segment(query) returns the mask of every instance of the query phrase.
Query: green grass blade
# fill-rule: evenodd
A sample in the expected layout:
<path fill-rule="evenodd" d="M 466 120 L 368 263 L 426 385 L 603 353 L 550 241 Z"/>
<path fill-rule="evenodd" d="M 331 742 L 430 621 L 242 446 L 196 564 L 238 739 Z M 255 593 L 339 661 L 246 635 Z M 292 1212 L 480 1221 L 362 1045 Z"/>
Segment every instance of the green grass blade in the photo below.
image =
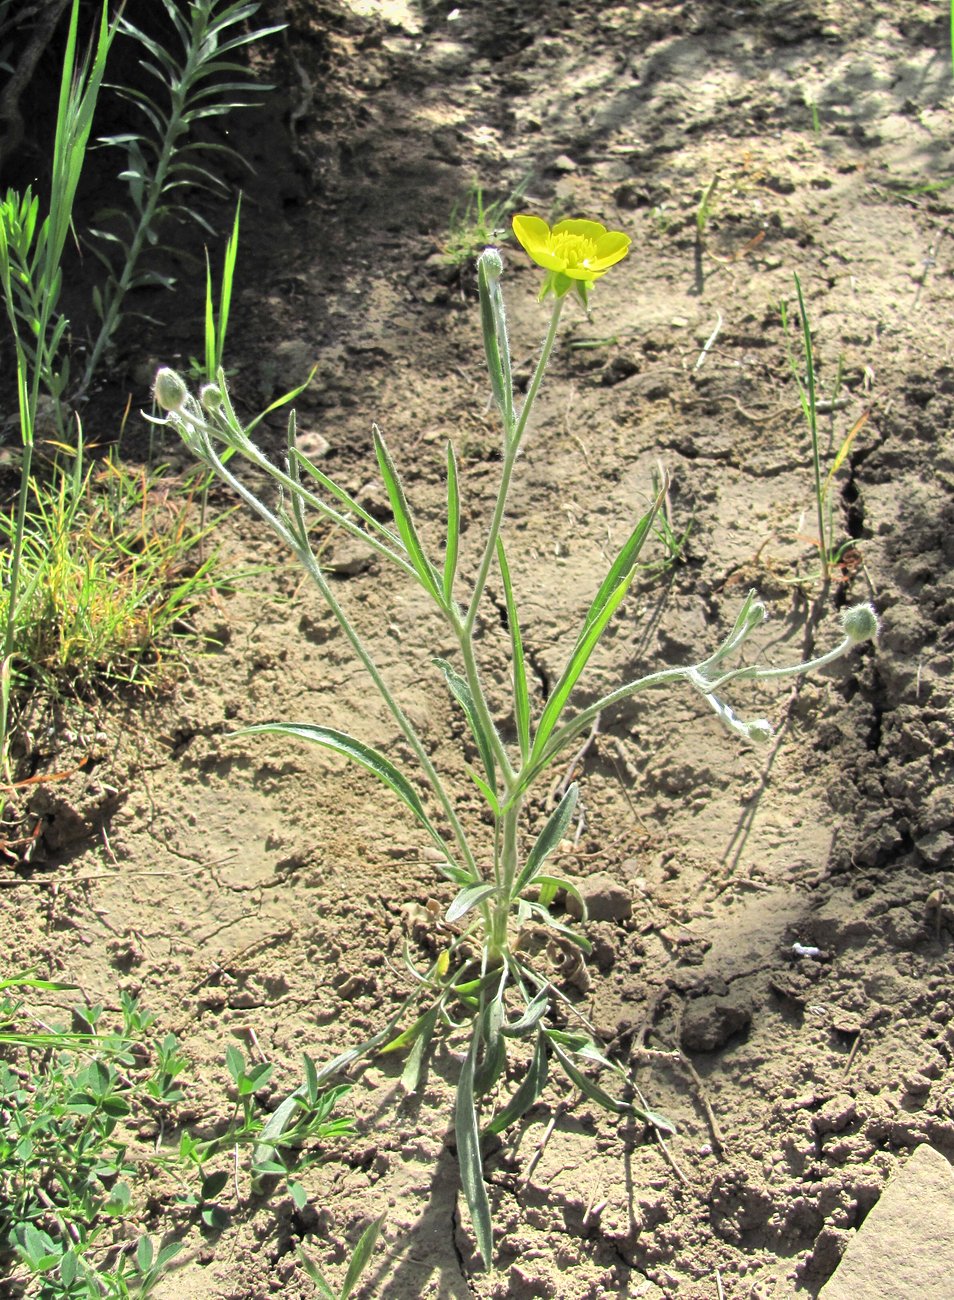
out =
<path fill-rule="evenodd" d="M 518 615 L 513 593 L 510 573 L 502 538 L 497 539 L 497 557 L 504 589 L 507 615 L 511 637 L 515 724 L 522 761 L 526 762 L 530 752 L 530 709 L 525 662 Z"/>
<path fill-rule="evenodd" d="M 204 328 L 205 376 L 207 381 L 213 382 L 217 371 L 216 322 L 213 301 L 211 267 L 207 248 L 205 250 L 206 284 L 204 315 Z"/>
<path fill-rule="evenodd" d="M 487 1127 L 490 1133 L 498 1134 L 522 1117 L 536 1102 L 541 1095 L 546 1084 L 548 1071 L 548 1057 L 546 1036 L 541 1030 L 538 1034 L 534 1055 L 528 1070 L 512 1098 L 500 1113 L 496 1115 Z"/>
<path fill-rule="evenodd" d="M 485 1265 L 489 1269 L 492 1265 L 493 1253 L 491 1211 L 483 1174 L 479 1132 L 474 1094 L 474 1081 L 479 1035 L 476 1027 L 464 1062 L 458 1086 L 455 1111 L 455 1128 L 461 1181 L 473 1224 L 477 1245 Z"/>
<path fill-rule="evenodd" d="M 550 855 L 557 847 L 565 834 L 577 803 L 579 790 L 578 785 L 574 782 L 567 789 L 560 803 L 551 815 L 530 851 L 524 866 L 518 876 L 514 888 L 514 898 L 519 897 L 522 892 L 532 881 Z"/>
<path fill-rule="evenodd" d="M 220 296 L 219 313 L 216 331 L 216 366 L 207 373 L 210 381 L 214 380 L 219 367 L 223 364 L 225 342 L 229 317 L 239 241 L 241 203 L 242 197 L 240 193 L 236 206 L 231 236 L 227 239 L 223 270 L 223 275 Z"/>
<path fill-rule="evenodd" d="M 316 1287 L 322 1300 L 340 1300 L 324 1277 L 317 1265 L 306 1253 L 299 1244 L 296 1248 L 299 1261 L 308 1277 Z"/>
<path fill-rule="evenodd" d="M 852 427 L 842 443 L 833 461 L 828 473 L 823 490 L 823 494 L 827 499 L 832 481 L 846 459 L 855 438 L 867 422 L 871 414 L 870 410 L 865 410 Z"/>
<path fill-rule="evenodd" d="M 447 455 L 447 537 L 443 578 L 443 591 L 445 603 L 450 607 L 453 600 L 453 586 L 456 574 L 459 547 L 460 517 L 459 479 L 456 458 L 452 444 L 448 442 Z"/>
<path fill-rule="evenodd" d="M 829 570 L 830 534 L 826 531 L 823 504 L 824 500 L 818 432 L 814 355 L 811 331 L 799 276 L 795 272 L 794 276 L 801 319 L 807 383 L 807 399 L 803 397 L 803 408 L 806 412 L 810 432 L 819 539 L 819 548 L 823 580 L 828 581 Z"/>
<path fill-rule="evenodd" d="M 396 523 L 407 553 L 422 584 L 441 608 L 445 607 L 443 588 L 439 586 L 435 570 L 426 556 L 401 484 L 389 452 L 378 428 L 374 425 L 373 432 L 375 451 Z"/>
<path fill-rule="evenodd" d="M 380 752 L 347 734 L 334 729 L 306 723 L 267 723 L 244 728 L 232 735 L 277 734 L 303 740 L 341 754 L 360 765 L 389 787 L 413 813 L 415 817 L 446 855 L 446 847 L 436 828 L 428 817 L 417 792 L 405 776 Z"/>

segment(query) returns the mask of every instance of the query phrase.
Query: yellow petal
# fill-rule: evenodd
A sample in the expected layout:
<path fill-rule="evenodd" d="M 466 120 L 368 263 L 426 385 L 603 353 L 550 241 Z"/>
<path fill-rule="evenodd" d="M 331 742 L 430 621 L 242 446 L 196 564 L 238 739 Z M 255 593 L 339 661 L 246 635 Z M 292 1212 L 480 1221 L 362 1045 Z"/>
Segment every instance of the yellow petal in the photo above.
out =
<path fill-rule="evenodd" d="M 564 233 L 580 236 L 597 241 L 606 234 L 606 227 L 600 223 L 584 219 L 567 219 L 556 224 L 553 228 L 553 235 Z"/>
<path fill-rule="evenodd" d="M 536 261 L 539 252 L 548 253 L 547 242 L 550 232 L 549 226 L 540 218 L 528 215 L 516 215 L 512 221 L 512 228 L 518 240 L 527 253 Z"/>
<path fill-rule="evenodd" d="M 600 259 L 619 253 L 624 256 L 631 242 L 630 237 L 621 232 L 605 232 L 596 243 L 596 256 Z"/>

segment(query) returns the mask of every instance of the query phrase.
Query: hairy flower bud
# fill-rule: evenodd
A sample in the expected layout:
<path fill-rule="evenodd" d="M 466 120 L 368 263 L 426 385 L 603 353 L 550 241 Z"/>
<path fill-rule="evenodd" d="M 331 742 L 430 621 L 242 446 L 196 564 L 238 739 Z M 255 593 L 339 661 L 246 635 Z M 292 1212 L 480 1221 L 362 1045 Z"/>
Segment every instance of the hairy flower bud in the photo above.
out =
<path fill-rule="evenodd" d="M 761 744 L 765 743 L 772 739 L 774 733 L 774 729 L 768 721 L 763 719 L 757 719 L 745 724 L 745 730 L 746 738 L 754 743 Z"/>
<path fill-rule="evenodd" d="M 223 405 L 223 396 L 219 387 L 216 384 L 210 383 L 203 386 L 199 392 L 199 399 L 202 406 L 208 413 L 213 414 L 217 412 Z"/>
<path fill-rule="evenodd" d="M 483 270 L 489 280 L 497 280 L 503 273 L 503 263 L 499 251 L 494 247 L 486 247 L 478 259 L 478 268 Z"/>
<path fill-rule="evenodd" d="M 879 632 L 879 620 L 874 610 L 870 604 L 864 603 L 844 611 L 841 616 L 842 627 L 845 634 L 852 642 L 858 644 L 870 640 L 876 640 Z"/>
<path fill-rule="evenodd" d="M 163 367 L 156 374 L 153 389 L 153 396 L 158 406 L 166 411 L 175 412 L 181 411 L 189 395 L 187 386 L 181 377 L 172 369 Z"/>

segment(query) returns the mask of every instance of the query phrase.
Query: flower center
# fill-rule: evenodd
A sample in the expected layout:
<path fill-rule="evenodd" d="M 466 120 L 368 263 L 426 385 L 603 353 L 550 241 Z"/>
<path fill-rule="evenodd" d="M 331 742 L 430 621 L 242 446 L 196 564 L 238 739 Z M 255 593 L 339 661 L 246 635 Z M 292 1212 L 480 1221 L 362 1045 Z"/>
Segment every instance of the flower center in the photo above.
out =
<path fill-rule="evenodd" d="M 567 266 L 588 266 L 591 258 L 595 257 L 596 249 L 595 242 L 586 236 L 569 232 L 561 232 L 550 236 L 550 247 L 552 252 L 563 260 Z"/>

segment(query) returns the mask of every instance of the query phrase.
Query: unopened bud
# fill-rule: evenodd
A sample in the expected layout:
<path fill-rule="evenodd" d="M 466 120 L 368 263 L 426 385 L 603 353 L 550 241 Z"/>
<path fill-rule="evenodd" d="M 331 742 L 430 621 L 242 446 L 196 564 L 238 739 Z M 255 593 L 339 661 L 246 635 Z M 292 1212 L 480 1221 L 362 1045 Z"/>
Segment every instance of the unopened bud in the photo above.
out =
<path fill-rule="evenodd" d="M 220 410 L 224 403 L 223 395 L 219 387 L 215 384 L 210 383 L 205 385 L 200 389 L 199 396 L 200 403 L 205 410 L 211 414 L 213 414 Z"/>
<path fill-rule="evenodd" d="M 857 644 L 870 640 L 876 640 L 878 635 L 880 626 L 878 618 L 872 606 L 867 603 L 855 606 L 843 612 L 841 616 L 842 627 L 845 634 L 851 641 Z"/>
<path fill-rule="evenodd" d="M 763 744 L 772 739 L 774 732 L 772 725 L 766 720 L 758 719 L 744 724 L 746 738 L 756 744 Z"/>
<path fill-rule="evenodd" d="M 755 600 L 745 612 L 745 619 L 744 623 L 746 635 L 758 628 L 761 624 L 765 622 L 768 616 L 766 606 L 760 601 Z"/>
<path fill-rule="evenodd" d="M 487 247 L 480 256 L 478 260 L 478 268 L 483 270 L 489 280 L 499 279 L 503 271 L 503 263 L 499 251 L 494 247 Z"/>
<path fill-rule="evenodd" d="M 181 377 L 173 369 L 163 367 L 157 372 L 153 389 L 153 395 L 158 407 L 171 412 L 179 412 L 184 406 L 189 395 L 187 386 Z"/>

